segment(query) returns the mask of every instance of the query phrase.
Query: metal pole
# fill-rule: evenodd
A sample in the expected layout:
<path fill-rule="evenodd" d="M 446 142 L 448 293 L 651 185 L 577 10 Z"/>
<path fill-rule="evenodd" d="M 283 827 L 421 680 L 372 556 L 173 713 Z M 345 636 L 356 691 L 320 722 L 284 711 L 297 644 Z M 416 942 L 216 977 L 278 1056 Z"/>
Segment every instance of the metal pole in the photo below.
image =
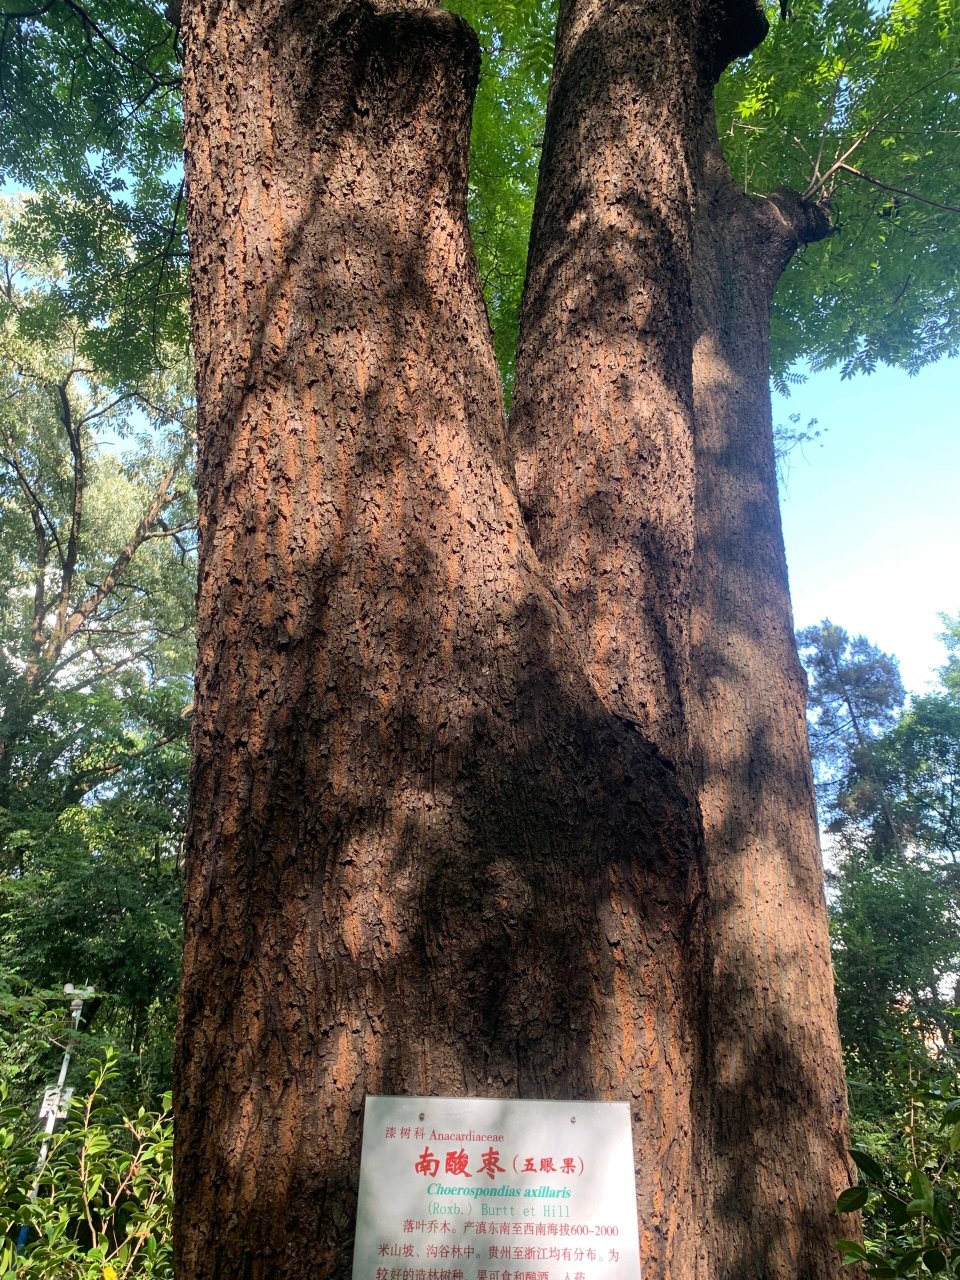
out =
<path fill-rule="evenodd" d="M 46 1088 L 41 1106 L 40 1118 L 45 1120 L 44 1127 L 45 1136 L 41 1146 L 34 1181 L 28 1196 L 28 1202 L 34 1202 L 37 1198 L 43 1170 L 49 1157 L 52 1139 L 58 1120 L 64 1117 L 73 1091 L 65 1089 L 65 1083 L 78 1033 L 84 1001 L 94 995 L 95 987 L 76 988 L 69 983 L 64 986 L 64 994 L 72 997 L 70 1005 L 70 1021 L 71 1025 L 56 1086 Z M 17 1242 L 17 1252 L 22 1253 L 29 1234 L 29 1224 L 24 1224 L 19 1232 Z"/>

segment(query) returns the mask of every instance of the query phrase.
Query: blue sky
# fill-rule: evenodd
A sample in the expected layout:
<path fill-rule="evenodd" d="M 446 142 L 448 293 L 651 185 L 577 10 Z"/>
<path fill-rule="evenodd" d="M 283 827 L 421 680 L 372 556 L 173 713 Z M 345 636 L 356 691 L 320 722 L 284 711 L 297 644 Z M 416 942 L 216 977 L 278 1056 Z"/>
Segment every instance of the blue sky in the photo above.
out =
<path fill-rule="evenodd" d="M 786 422 L 788 413 L 800 413 L 802 425 L 815 416 L 824 435 L 790 454 L 786 479 L 781 485 L 781 500 L 796 624 L 799 628 L 827 618 L 898 656 L 907 690 L 922 693 L 943 661 L 938 613 L 960 611 L 960 359 L 942 361 L 913 376 L 889 368 L 844 382 L 835 371 L 813 375 L 786 400 L 774 396 L 774 422 Z"/>

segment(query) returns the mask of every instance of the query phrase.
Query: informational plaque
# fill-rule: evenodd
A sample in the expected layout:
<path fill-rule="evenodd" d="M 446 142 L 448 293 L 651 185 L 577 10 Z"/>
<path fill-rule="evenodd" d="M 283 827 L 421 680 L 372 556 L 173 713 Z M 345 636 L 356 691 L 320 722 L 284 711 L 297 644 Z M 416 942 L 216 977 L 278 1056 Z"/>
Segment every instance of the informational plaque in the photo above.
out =
<path fill-rule="evenodd" d="M 365 1109 L 353 1280 L 640 1280 L 635 1184 L 629 1108 L 626 1103 L 571 1102 L 457 1098 L 367 1097 Z"/>

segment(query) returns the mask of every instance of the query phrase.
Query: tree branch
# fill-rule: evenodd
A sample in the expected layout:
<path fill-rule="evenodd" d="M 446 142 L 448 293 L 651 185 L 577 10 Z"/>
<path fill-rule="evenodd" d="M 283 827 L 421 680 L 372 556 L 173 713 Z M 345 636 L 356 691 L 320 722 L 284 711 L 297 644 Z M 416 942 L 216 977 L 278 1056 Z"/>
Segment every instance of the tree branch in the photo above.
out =
<path fill-rule="evenodd" d="M 62 546 L 55 526 L 35 491 L 31 485 L 16 455 L 16 447 L 12 437 L 8 435 L 7 443 L 11 451 L 11 455 L 3 455 L 1 460 L 11 467 L 14 471 L 31 508 L 31 514 L 35 511 L 41 516 L 57 549 L 62 565 L 65 558 Z"/>
<path fill-rule="evenodd" d="M 960 72 L 960 64 L 955 64 L 911 91 L 880 116 L 835 160 L 820 178 L 815 172 L 803 194 L 804 198 L 810 199 L 819 191 L 823 189 L 831 177 L 839 170 L 846 167 L 846 163 L 858 148 L 884 123 L 901 107 L 936 83 L 950 75 Z"/>
<path fill-rule="evenodd" d="M 66 631 L 70 595 L 79 554 L 79 541 L 85 486 L 85 470 L 82 443 L 79 430 L 73 422 L 72 413 L 68 392 L 68 384 L 72 371 L 57 387 L 60 409 L 61 422 L 67 436 L 73 460 L 73 489 L 71 507 L 70 529 L 66 552 L 62 562 L 62 572 L 55 630 L 47 644 L 45 656 L 56 656 L 67 638 Z"/>
<path fill-rule="evenodd" d="M 25 19 L 31 19 L 43 16 L 47 13 L 54 7 L 56 0 L 47 0 L 49 1 L 38 8 L 19 10 L 4 10 L 3 15 L 4 19 L 16 20 Z"/>
<path fill-rule="evenodd" d="M 118 59 L 147 77 L 156 88 L 165 87 L 176 88 L 181 84 L 180 77 L 163 77 L 125 53 L 121 47 L 115 43 L 77 0 L 62 0 L 66 8 L 77 16 L 85 28 L 94 33 Z"/>
<path fill-rule="evenodd" d="M 183 462 L 181 455 L 170 466 L 160 482 L 148 507 L 125 546 L 118 555 L 96 591 L 73 612 L 65 623 L 63 639 L 59 649 L 92 617 L 115 588 L 139 547 L 149 536 L 161 512 L 174 500 L 176 495 L 170 492 L 170 488 Z M 58 657 L 59 650 L 50 652 L 49 656 Z"/>
<path fill-rule="evenodd" d="M 845 163 L 837 165 L 838 170 L 851 174 L 880 189 L 911 199 L 915 201 L 947 212 L 960 213 L 960 206 L 946 204 L 929 199 L 909 190 L 886 183 L 867 174 Z"/>
<path fill-rule="evenodd" d="M 140 392 L 132 391 L 121 395 L 101 409 L 85 414 L 79 421 L 79 425 L 86 425 L 104 416 L 120 405 L 131 400 L 141 400 Z"/>
<path fill-rule="evenodd" d="M 167 745 L 183 740 L 187 733 L 186 724 L 180 732 L 168 734 L 154 740 L 140 748 L 119 753 L 113 760 L 97 768 L 81 772 L 76 778 L 71 788 L 71 793 L 77 800 L 104 782 L 120 773 L 132 763 Z"/>
<path fill-rule="evenodd" d="M 153 297 L 151 324 L 152 332 L 152 343 L 157 361 L 161 364 L 157 341 L 157 312 L 163 280 L 167 263 L 172 251 L 174 239 L 176 235 L 177 225 L 185 191 L 185 180 L 181 179 L 179 185 L 172 217 L 166 241 L 161 254 L 156 286 Z"/>
<path fill-rule="evenodd" d="M 34 587 L 34 606 L 31 624 L 31 649 L 35 655 L 39 655 L 43 646 L 43 624 L 46 613 L 45 595 L 46 591 L 46 574 L 48 559 L 48 546 L 42 522 L 37 512 L 31 511 L 35 531 L 36 561 Z"/>

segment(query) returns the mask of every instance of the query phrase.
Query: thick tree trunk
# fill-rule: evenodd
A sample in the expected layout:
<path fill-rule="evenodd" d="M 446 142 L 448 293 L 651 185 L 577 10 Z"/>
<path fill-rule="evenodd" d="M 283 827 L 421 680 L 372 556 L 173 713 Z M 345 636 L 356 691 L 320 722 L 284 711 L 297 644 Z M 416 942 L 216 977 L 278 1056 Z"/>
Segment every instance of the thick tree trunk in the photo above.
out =
<path fill-rule="evenodd" d="M 822 874 L 804 719 L 804 682 L 794 643 L 779 515 L 770 414 L 768 330 L 773 287 L 797 246 L 828 233 L 824 214 L 788 193 L 752 202 L 735 189 L 710 128 L 713 81 L 722 64 L 762 35 L 751 5 L 634 7 L 574 0 L 562 7 L 525 298 L 512 427 L 521 499 L 539 556 L 582 635 L 591 673 L 607 703 L 651 734 L 698 796 L 706 890 L 698 927 L 706 949 L 691 1110 L 695 1123 L 697 1240 L 669 1274 L 724 1280 L 793 1280 L 840 1275 L 833 1199 L 850 1179 L 845 1150 L 845 1095 L 834 1006 Z"/>
<path fill-rule="evenodd" d="M 689 139 L 711 85 L 693 64 L 692 47 L 701 33 L 694 2 L 645 5 L 570 0 L 561 6 L 523 308 L 511 426 L 521 501 L 535 547 L 585 641 L 589 669 L 608 705 L 642 726 L 678 761 L 686 759 L 682 699 L 688 671 L 689 578 L 693 545 L 693 486 L 691 350 L 691 224 L 694 188 Z"/>
<path fill-rule="evenodd" d="M 688 709 L 705 844 L 708 963 L 703 1118 L 706 1229 L 713 1280 L 753 1277 L 814 1280 L 841 1275 L 832 1200 L 852 1179 L 846 1151 L 845 1090 L 838 1040 L 815 807 L 805 724 L 805 682 L 796 651 L 779 512 L 769 393 L 769 313 L 775 283 L 795 250 L 829 231 L 823 212 L 785 191 L 765 200 L 750 200 L 736 188 L 708 129 L 694 234 L 694 451 L 696 462 L 696 539 L 691 646 L 692 681 Z"/>
<path fill-rule="evenodd" d="M 725 806 L 738 804 L 723 788 L 753 782 L 738 738 L 733 762 L 706 730 L 707 714 L 737 715 L 739 689 L 700 692 L 704 619 L 727 608 L 696 558 L 711 536 L 698 416 L 707 294 L 697 286 L 699 228 L 692 213 L 704 178 L 700 126 L 718 69 L 761 33 L 753 5 L 576 0 L 563 10 L 518 370 L 518 493 L 464 207 L 476 40 L 462 23 L 433 7 L 193 0 L 184 13 L 186 131 L 200 429 L 199 661 L 189 839 L 186 947 L 178 1040 L 176 1266 L 180 1280 L 340 1280 L 350 1268 L 363 1096 L 369 1092 L 630 1099 L 632 1103 L 643 1260 L 647 1280 L 795 1280 L 829 1194 L 816 1133 L 823 1094 L 835 1087 L 835 1042 L 826 1030 L 802 1030 L 755 962 L 757 928 L 752 891 L 731 908 L 733 869 L 764 861 L 746 836 L 735 846 Z M 774 684 L 750 706 L 755 722 L 793 742 L 777 785 L 782 802 L 804 810 L 783 823 L 814 845 L 772 859 L 798 893 L 796 943 L 811 936 L 824 957 L 814 833 L 794 701 L 785 713 Z M 794 1053 L 798 1096 L 768 1103 L 757 1063 L 765 1052 Z M 726 1086 L 741 1083 L 731 1056 L 743 1051 L 755 1081 L 742 1104 L 711 1096 L 713 1071 Z M 765 1164 L 736 1202 L 731 1151 L 746 1145 Z M 771 1172 L 772 1144 L 750 1127 L 772 1120 L 794 1164 Z M 712 1005 L 723 995 L 738 1043 L 723 1035 Z M 742 993 L 717 990 L 746 955 Z M 801 998 L 824 999 L 822 972 L 800 983 Z M 826 1074 L 806 1058 L 825 1045 Z M 770 1221 L 770 1200 L 784 1196 L 781 1218 Z"/>
<path fill-rule="evenodd" d="M 689 1228 L 691 987 L 700 966 L 687 956 L 698 871 L 692 802 L 656 749 L 601 701 L 585 674 L 577 640 L 529 545 L 507 458 L 497 373 L 464 218 L 469 107 L 479 59 L 473 35 L 452 16 L 431 8 L 381 11 L 360 3 L 341 14 L 228 2 L 193 6 L 185 15 L 187 139 L 200 425 L 201 548 L 198 669 L 177 1097 L 177 1270 L 185 1277 L 345 1277 L 350 1267 L 362 1104 L 366 1092 L 634 1099 L 640 1211 L 652 1275 L 667 1274 L 678 1222 Z"/>

